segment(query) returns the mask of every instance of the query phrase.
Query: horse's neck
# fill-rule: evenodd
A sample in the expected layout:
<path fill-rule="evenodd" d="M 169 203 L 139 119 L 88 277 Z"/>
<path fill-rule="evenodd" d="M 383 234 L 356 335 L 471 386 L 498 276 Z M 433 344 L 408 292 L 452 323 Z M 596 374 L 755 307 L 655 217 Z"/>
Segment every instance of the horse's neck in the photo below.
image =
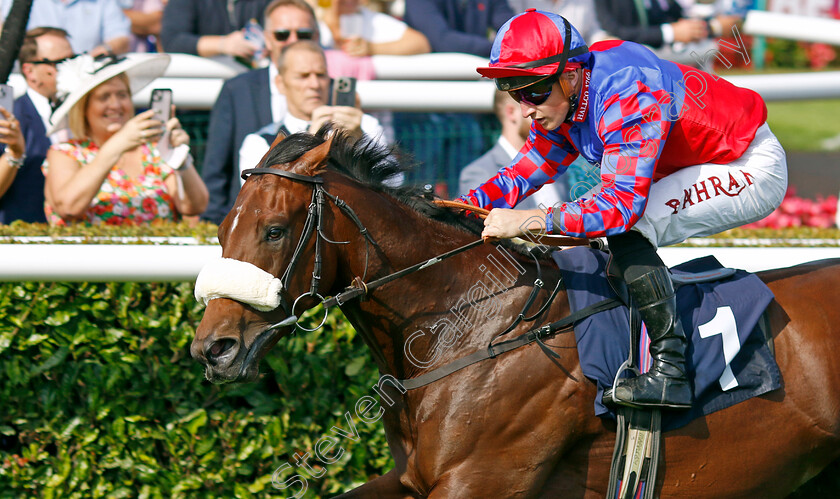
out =
<path fill-rule="evenodd" d="M 470 353 L 481 347 L 513 321 L 526 300 L 535 277 L 535 269 L 520 256 L 499 246 L 485 245 L 476 248 L 396 280 L 370 293 L 365 301 L 348 304 L 343 308 L 347 317 L 364 338 L 383 372 L 400 377 L 409 377 Z M 362 220 L 377 245 L 369 254 L 368 282 L 447 252 L 475 240 L 478 236 L 439 222 L 431 220 L 395 200 L 387 198 L 366 201 L 378 203 L 377 215 Z M 365 264 L 364 246 L 349 246 L 343 256 L 344 275 L 338 278 L 346 283 L 362 272 Z"/>
<path fill-rule="evenodd" d="M 336 283 L 339 287 L 348 284 L 358 275 L 367 281 L 387 275 L 428 259 L 442 254 L 478 239 L 478 235 L 469 233 L 465 230 L 429 218 L 390 196 L 382 193 L 353 186 L 343 185 L 335 189 L 339 196 L 354 210 L 373 241 L 372 245 L 366 245 L 359 233 L 359 228 L 343 213 L 336 210 L 336 219 L 341 226 L 340 231 L 344 239 L 354 241 L 342 249 L 340 257 L 341 261 L 338 278 L 341 282 Z M 451 262 L 444 262 L 434 269 L 449 266 Z M 362 207 L 368 207 L 363 213 Z"/>

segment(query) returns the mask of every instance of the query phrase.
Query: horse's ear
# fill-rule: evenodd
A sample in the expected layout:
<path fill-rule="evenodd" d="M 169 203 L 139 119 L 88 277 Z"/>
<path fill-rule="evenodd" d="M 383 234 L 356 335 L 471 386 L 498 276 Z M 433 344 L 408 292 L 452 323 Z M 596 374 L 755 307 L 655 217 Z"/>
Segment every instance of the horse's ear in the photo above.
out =
<path fill-rule="evenodd" d="M 292 171 L 301 174 L 309 176 L 314 176 L 320 174 L 326 167 L 333 138 L 332 135 L 320 145 L 306 152 L 296 163 Z"/>
<path fill-rule="evenodd" d="M 252 167 L 256 167 L 260 165 L 264 165 L 266 159 L 275 146 L 279 144 L 283 140 L 288 137 L 281 129 L 276 135 L 269 148 L 261 159 L 258 164 Z"/>
<path fill-rule="evenodd" d="M 286 134 L 283 130 L 286 128 L 282 126 L 280 130 L 279 130 L 270 146 L 269 150 L 270 150 L 272 149 L 288 136 Z"/>

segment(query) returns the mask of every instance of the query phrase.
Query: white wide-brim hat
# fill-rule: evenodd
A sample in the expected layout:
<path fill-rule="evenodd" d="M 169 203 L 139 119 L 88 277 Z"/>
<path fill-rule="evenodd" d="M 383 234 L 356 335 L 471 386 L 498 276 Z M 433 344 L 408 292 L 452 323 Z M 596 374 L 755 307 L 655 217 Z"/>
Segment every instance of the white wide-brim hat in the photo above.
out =
<path fill-rule="evenodd" d="M 61 104 L 50 115 L 50 125 L 46 134 L 50 135 L 68 127 L 67 116 L 71 108 L 89 92 L 106 81 L 122 73 L 127 74 L 132 95 L 134 95 L 163 74 L 170 62 L 170 56 L 166 54 L 153 54 L 133 53 L 122 56 L 108 56 L 95 59 L 87 54 L 82 54 L 59 64 L 57 68 L 57 98 Z"/>

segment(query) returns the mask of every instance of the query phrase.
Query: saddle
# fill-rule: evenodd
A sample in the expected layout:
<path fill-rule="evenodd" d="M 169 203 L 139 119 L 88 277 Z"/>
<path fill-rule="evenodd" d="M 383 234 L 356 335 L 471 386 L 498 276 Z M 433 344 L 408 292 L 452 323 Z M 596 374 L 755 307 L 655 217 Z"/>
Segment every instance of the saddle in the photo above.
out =
<path fill-rule="evenodd" d="M 617 429 L 615 445 L 611 463 L 607 495 L 607 499 L 628 499 L 632 498 L 651 499 L 655 497 L 658 466 L 661 460 L 662 414 L 660 409 L 639 409 L 622 406 L 617 409 L 616 418 Z M 643 365 L 641 352 L 642 322 L 637 308 L 630 299 L 626 284 L 608 265 L 606 274 L 609 285 L 630 311 L 630 324 L 629 333 L 630 351 L 627 359 L 616 374 L 615 381 L 627 370 L 640 374 L 646 371 L 649 366 Z M 675 290 L 684 285 L 711 282 L 726 279 L 735 275 L 737 271 L 732 268 L 721 268 L 695 273 L 671 274 Z M 772 341 L 766 312 L 758 323 L 772 351 Z"/>

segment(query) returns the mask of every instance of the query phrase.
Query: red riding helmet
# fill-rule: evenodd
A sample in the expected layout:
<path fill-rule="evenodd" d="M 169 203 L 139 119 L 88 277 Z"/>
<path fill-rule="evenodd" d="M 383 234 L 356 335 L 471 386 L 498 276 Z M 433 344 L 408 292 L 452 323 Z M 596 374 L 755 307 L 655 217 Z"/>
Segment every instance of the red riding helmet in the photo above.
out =
<path fill-rule="evenodd" d="M 554 75 L 580 67 L 589 57 L 589 50 L 581 35 L 565 18 L 556 14 L 529 8 L 523 13 L 516 15 L 505 23 L 497 33 L 492 47 L 489 67 L 476 68 L 482 76 L 495 79 L 497 88 L 503 91 L 512 91 L 532 84 Z"/>

